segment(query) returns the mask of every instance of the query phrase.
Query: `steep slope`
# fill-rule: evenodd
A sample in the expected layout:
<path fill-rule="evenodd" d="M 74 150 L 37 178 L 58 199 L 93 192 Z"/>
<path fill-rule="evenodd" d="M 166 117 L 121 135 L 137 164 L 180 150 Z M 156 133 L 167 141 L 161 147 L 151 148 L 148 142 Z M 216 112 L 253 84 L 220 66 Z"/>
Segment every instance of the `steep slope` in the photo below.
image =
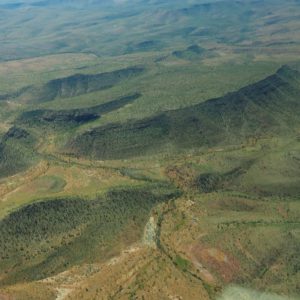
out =
<path fill-rule="evenodd" d="M 56 98 L 69 98 L 93 92 L 109 88 L 119 83 L 124 80 L 140 75 L 144 71 L 144 67 L 131 67 L 123 69 L 117 70 L 110 72 L 95 74 L 77 74 L 62 78 L 52 80 L 41 86 L 35 86 L 22 88 L 20 91 L 10 94 L 0 95 L 0 100 L 16 99 L 35 103 L 52 101 Z"/>
<path fill-rule="evenodd" d="M 108 113 L 112 111 L 116 110 L 138 99 L 142 94 L 136 93 L 131 95 L 125 96 L 96 106 L 77 109 L 54 110 L 46 109 L 41 109 L 30 111 L 23 112 L 18 118 L 17 121 L 18 124 L 25 124 L 29 126 L 39 126 L 44 125 L 49 127 L 68 126 L 74 126 L 78 125 L 100 118 L 102 114 Z"/>
<path fill-rule="evenodd" d="M 167 112 L 158 116 L 137 121 L 130 121 L 124 124 L 112 124 L 96 128 L 79 135 L 69 142 L 66 147 L 69 152 L 79 155 L 93 157 L 99 159 L 113 159 L 126 158 L 141 155 L 152 154 L 159 150 L 185 149 L 189 148 L 221 145 L 226 144 L 239 144 L 251 137 L 255 138 L 286 134 L 292 134 L 296 132 L 300 124 L 299 118 L 300 108 L 299 94 L 300 90 L 300 73 L 284 65 L 273 75 L 263 80 L 220 98 L 210 100 L 192 107 Z"/>
<path fill-rule="evenodd" d="M 37 162 L 38 155 L 37 151 L 38 141 L 39 138 L 45 141 L 48 135 L 47 132 L 56 130 L 56 137 L 59 133 L 67 134 L 68 130 L 101 117 L 101 115 L 118 109 L 138 99 L 142 94 L 136 93 L 131 95 L 125 96 L 96 106 L 79 109 L 59 110 L 41 109 L 23 112 L 15 121 L 13 126 L 6 132 L 0 141 L 0 177 L 4 177 L 13 175 L 19 172 L 24 171 Z M 35 137 L 30 132 L 35 129 Z"/>

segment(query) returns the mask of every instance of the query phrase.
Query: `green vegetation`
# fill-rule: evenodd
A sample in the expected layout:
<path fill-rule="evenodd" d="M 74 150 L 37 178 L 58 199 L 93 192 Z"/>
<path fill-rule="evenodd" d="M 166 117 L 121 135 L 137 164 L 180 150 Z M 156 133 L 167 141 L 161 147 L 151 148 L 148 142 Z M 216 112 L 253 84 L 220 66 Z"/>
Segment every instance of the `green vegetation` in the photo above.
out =
<path fill-rule="evenodd" d="M 24 207 L 12 213 L 1 221 L 0 243 L 1 247 L 1 269 L 7 273 L 7 277 L 4 282 L 31 280 L 41 279 L 61 271 L 74 264 L 88 260 L 93 261 L 102 261 L 118 251 L 119 237 L 124 244 L 132 243 L 139 238 L 147 221 L 151 209 L 158 203 L 178 196 L 178 191 L 171 186 L 161 183 L 134 188 L 110 190 L 104 197 L 93 200 L 85 200 L 76 198 L 51 200 L 37 202 Z M 61 264 L 62 259 L 65 263 Z"/>
<path fill-rule="evenodd" d="M 35 148 L 36 139 L 27 131 L 17 127 L 12 127 L 2 138 L 0 144 L 0 177 L 4 177 L 12 175 L 18 172 L 23 171 L 32 165 L 37 162 L 37 154 Z"/>
<path fill-rule="evenodd" d="M 224 44 L 228 46 L 245 47 L 250 54 L 257 52 L 262 48 L 276 52 L 278 45 L 283 47 L 297 45 L 299 38 L 292 30 L 299 27 L 297 16 L 300 11 L 296 1 L 290 1 L 285 7 L 280 0 L 267 0 L 262 3 L 249 1 L 245 3 L 232 1 L 196 0 L 183 2 L 178 0 L 172 2 L 168 1 L 152 2 L 141 0 L 134 1 L 134 5 L 112 1 L 76 1 L 65 3 L 60 1 L 26 2 L 20 1 L 19 5 L 2 5 L 0 9 L 3 17 L 0 24 L 2 31 L 2 37 L 7 37 L 7 41 L 1 50 L 1 56 L 3 60 L 8 60 L 57 53 L 94 53 L 100 56 L 122 55 L 129 52 L 162 50 L 193 42 L 202 42 L 208 44 Z M 33 9 L 33 13 L 30 19 L 26 18 L 23 12 L 27 9 Z M 42 26 L 44 20 L 48 20 L 47 27 Z"/>
<path fill-rule="evenodd" d="M 190 264 L 191 263 L 187 260 L 177 255 L 174 260 L 174 262 L 178 268 L 179 268 L 183 271 L 186 271 L 188 268 Z"/>
<path fill-rule="evenodd" d="M 200 47 L 196 44 L 197 45 L 192 45 L 187 48 L 184 50 L 178 50 L 173 52 L 172 54 L 176 57 L 181 59 L 185 59 L 189 60 L 198 59 L 202 57 L 206 57 L 209 55 L 205 49 Z M 212 55 L 211 53 L 210 55 Z"/>
<path fill-rule="evenodd" d="M 21 114 L 17 120 L 18 123 L 27 125 L 32 126 L 39 126 L 43 125 L 48 127 L 73 126 L 80 125 L 92 121 L 101 117 L 101 115 L 118 109 L 126 105 L 131 103 L 137 99 L 142 95 L 139 94 L 132 94 L 134 95 L 125 96 L 96 106 L 80 109 L 58 110 L 51 110 L 43 109 L 31 111 L 27 111 Z"/>
<path fill-rule="evenodd" d="M 122 81 L 138 75 L 142 73 L 144 69 L 140 67 L 133 67 L 111 72 L 96 74 L 78 74 L 63 78 L 54 79 L 39 87 L 31 87 L 23 88 L 16 93 L 0 96 L 4 99 L 13 99 L 19 97 L 24 101 L 24 99 L 30 102 L 36 103 L 52 101 L 57 98 L 69 98 L 101 90 L 110 88 Z"/>
<path fill-rule="evenodd" d="M 39 192 L 56 193 L 61 192 L 64 188 L 66 185 L 66 181 L 60 177 L 58 176 L 42 176 L 38 178 L 34 183 L 37 187 L 37 191 Z"/>
<path fill-rule="evenodd" d="M 299 297 L 300 198 L 300 62 L 300 17 L 299 0 L 236 1 L 226 0 L 133 0 L 127 1 L 99 0 L 32 0 L 15 2 L 0 0 L 0 61 L 0 298 L 9 299 L 192 299 L 199 300 L 253 298 Z"/>
<path fill-rule="evenodd" d="M 285 66 L 277 70 L 277 73 L 261 81 L 218 99 L 209 100 L 195 106 L 164 113 L 156 117 L 123 124 L 113 124 L 93 129 L 78 136 L 66 146 L 71 153 L 102 159 L 112 159 L 127 158 L 132 156 L 153 154 L 158 151 L 169 151 L 197 147 L 208 147 L 227 144 L 237 144 L 246 142 L 248 138 L 264 138 L 285 133 L 292 135 L 297 132 L 299 124 L 298 113 L 300 109 L 298 98 L 300 73 Z"/>

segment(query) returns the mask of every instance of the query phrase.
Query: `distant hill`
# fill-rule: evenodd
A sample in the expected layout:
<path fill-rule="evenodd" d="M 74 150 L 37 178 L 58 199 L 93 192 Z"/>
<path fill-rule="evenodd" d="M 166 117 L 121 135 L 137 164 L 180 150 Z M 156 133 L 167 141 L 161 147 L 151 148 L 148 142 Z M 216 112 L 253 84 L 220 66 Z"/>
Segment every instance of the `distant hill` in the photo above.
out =
<path fill-rule="evenodd" d="M 131 67 L 127 68 L 98 74 L 77 74 L 62 78 L 53 79 L 41 86 L 30 86 L 23 88 L 17 92 L 9 94 L 0 95 L 0 100 L 5 100 L 18 98 L 18 100 L 37 103 L 38 102 L 46 102 L 54 100 L 56 98 L 69 98 L 101 90 L 110 88 L 124 80 L 141 74 L 145 71 L 143 67 Z"/>

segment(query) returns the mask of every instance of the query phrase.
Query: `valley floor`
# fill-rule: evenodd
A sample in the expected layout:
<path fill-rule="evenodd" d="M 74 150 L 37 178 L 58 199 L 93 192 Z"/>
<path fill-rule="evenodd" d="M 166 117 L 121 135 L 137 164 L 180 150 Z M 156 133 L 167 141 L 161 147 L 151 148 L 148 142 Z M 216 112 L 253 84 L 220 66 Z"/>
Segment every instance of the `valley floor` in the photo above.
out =
<path fill-rule="evenodd" d="M 124 234 L 124 240 L 116 246 L 117 252 L 112 252 L 110 257 L 101 259 L 102 251 L 89 262 L 75 262 L 62 272 L 56 271 L 54 275 L 45 275 L 40 279 L 27 281 L 16 279 L 20 282 L 12 285 L 6 284 L 1 289 L 1 298 L 6 299 L 184 299 L 253 299 L 254 295 L 260 299 L 296 299 L 299 291 L 299 273 L 297 269 L 299 248 L 300 212 L 298 195 L 272 195 L 272 181 L 267 185 L 260 185 L 266 183 L 271 169 L 282 169 L 294 160 L 285 153 L 294 153 L 299 145 L 297 141 L 258 141 L 257 144 L 233 148 L 218 148 L 205 152 L 159 158 L 147 160 L 139 159 L 128 161 L 94 162 L 92 166 L 88 160 L 73 159 L 72 164 L 62 156 L 53 159 L 51 163 L 43 163 L 19 176 L 14 176 L 2 184 L 3 195 L 1 204 L 8 211 L 19 204 L 29 202 L 26 193 L 34 190 L 37 198 L 45 194 L 60 198 L 77 188 L 84 193 L 85 188 L 90 196 L 99 192 L 99 186 L 106 192 L 108 186 L 121 185 L 139 186 L 143 183 L 169 180 L 181 190 L 181 194 L 163 202 L 152 208 L 143 224 L 142 231 L 134 233 L 134 227 L 129 227 Z M 219 171 L 234 168 L 238 162 L 230 159 L 240 157 L 241 161 L 256 157 L 256 161 L 244 172 L 233 178 L 225 178 L 223 184 L 213 191 L 202 192 L 203 186 L 197 186 L 198 171 L 209 166 Z M 14 277 L 13 272 L 19 271 L 25 275 L 27 270 L 16 266 L 11 270 L 7 270 L 2 278 L 3 282 Z M 268 167 L 264 174 L 264 166 L 274 154 L 282 164 Z M 61 259 L 72 260 L 72 247 L 60 253 Z M 265 179 L 256 182 L 256 168 L 261 169 L 260 176 Z M 54 183 L 50 185 L 49 180 L 54 173 L 59 174 L 59 178 L 53 178 Z M 268 150 L 264 149 L 265 144 L 277 146 Z M 233 190 L 226 187 L 229 183 L 237 188 Z M 48 178 L 46 184 L 38 178 Z M 76 232 L 69 242 L 76 240 Z M 29 262 L 28 267 L 37 262 Z M 64 182 L 63 186 L 56 182 Z M 59 249 L 65 248 L 63 243 Z M 103 234 L 99 228 L 99 235 Z"/>

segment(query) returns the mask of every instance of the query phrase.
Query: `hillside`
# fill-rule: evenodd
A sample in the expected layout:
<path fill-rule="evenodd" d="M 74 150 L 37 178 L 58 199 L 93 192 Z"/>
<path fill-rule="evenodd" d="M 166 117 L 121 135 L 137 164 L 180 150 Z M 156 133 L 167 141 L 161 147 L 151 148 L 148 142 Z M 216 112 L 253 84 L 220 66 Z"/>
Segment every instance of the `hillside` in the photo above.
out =
<path fill-rule="evenodd" d="M 188 108 L 167 112 L 155 117 L 137 121 L 133 121 L 123 124 L 113 124 L 93 129 L 80 135 L 66 145 L 72 154 L 88 156 L 98 159 L 112 159 L 127 158 L 132 156 L 153 154 L 158 151 L 169 151 L 188 148 L 220 146 L 226 144 L 241 144 L 249 138 L 262 138 L 285 134 L 294 135 L 298 130 L 300 125 L 298 115 L 300 111 L 299 93 L 300 89 L 300 73 L 285 66 L 281 68 L 273 75 L 261 81 L 220 98 L 209 100 L 201 104 Z"/>
<path fill-rule="evenodd" d="M 109 89 L 123 80 L 129 79 L 142 73 L 144 69 L 140 67 L 134 67 L 130 68 L 97 74 L 77 74 L 63 78 L 54 79 L 41 86 L 32 86 L 25 87 L 18 91 L 10 94 L 1 95 L 1 100 L 9 100 L 17 98 L 20 101 L 29 101 L 35 103 L 52 101 L 56 98 L 69 98 L 105 89 Z"/>
<path fill-rule="evenodd" d="M 36 140 L 30 133 L 25 130 L 21 128 L 16 127 L 12 127 L 2 138 L 0 144 L 0 159 L 1 157 L 0 166 L 0 177 L 6 177 L 17 173 L 25 170 L 38 161 L 38 156 L 35 150 Z"/>

